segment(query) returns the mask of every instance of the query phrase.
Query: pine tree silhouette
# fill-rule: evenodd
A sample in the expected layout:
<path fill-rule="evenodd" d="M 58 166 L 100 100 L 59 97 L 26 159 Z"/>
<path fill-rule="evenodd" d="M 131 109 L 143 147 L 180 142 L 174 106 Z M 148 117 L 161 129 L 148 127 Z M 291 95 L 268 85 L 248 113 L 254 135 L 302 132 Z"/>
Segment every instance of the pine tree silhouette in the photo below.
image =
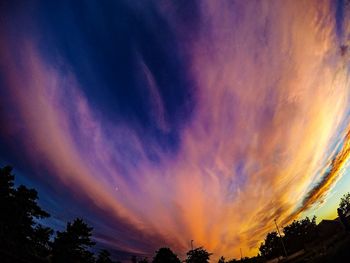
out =
<path fill-rule="evenodd" d="M 76 218 L 73 223 L 68 222 L 67 224 L 66 231 L 62 232 L 58 232 L 52 246 L 52 263 L 66 262 L 64 263 L 94 262 L 93 254 L 88 249 L 96 243 L 91 240 L 91 237 L 93 228 L 88 226 L 82 219 Z"/>
<path fill-rule="evenodd" d="M 45 228 L 36 222 L 37 219 L 49 217 L 49 214 L 40 207 L 37 202 L 38 196 L 37 191 L 21 185 L 16 189 L 14 186 L 14 176 L 12 173 L 12 167 L 6 166 L 0 169 L 0 254 L 1 262 L 46 262 L 50 250 L 49 243 L 49 239 L 52 233 L 51 228 Z"/>
<path fill-rule="evenodd" d="M 98 257 L 96 261 L 96 263 L 111 263 L 113 262 L 110 257 L 111 256 L 109 252 L 107 250 L 103 249 L 99 252 L 99 253 Z"/>

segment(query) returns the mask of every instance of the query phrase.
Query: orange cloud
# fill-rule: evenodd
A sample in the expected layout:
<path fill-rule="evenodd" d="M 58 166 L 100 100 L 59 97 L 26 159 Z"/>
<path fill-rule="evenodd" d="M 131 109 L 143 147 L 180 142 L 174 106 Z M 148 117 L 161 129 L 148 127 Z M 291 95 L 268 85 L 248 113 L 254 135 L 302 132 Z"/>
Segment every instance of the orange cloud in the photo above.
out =
<path fill-rule="evenodd" d="M 12 47 L 2 48 L 0 65 L 8 71 L 6 82 L 21 118 L 28 154 L 40 155 L 52 173 L 69 187 L 73 184 L 79 198 L 87 198 L 96 206 L 111 213 L 112 220 L 124 221 L 139 234 L 140 240 L 146 243 L 156 237 L 156 242 L 172 246 L 183 255 L 189 247 L 189 241 L 194 240 L 196 246 L 203 245 L 216 256 L 237 257 L 241 247 L 246 255 L 253 255 L 267 231 L 273 229 L 273 219 L 287 223 L 327 194 L 349 157 L 350 145 L 349 131 L 343 128 L 349 109 L 349 74 L 334 29 L 334 17 L 330 3 L 323 1 L 263 1 L 256 3 L 224 1 L 204 1 L 201 5 L 201 31 L 189 43 L 191 67 L 190 72 L 198 86 L 194 116 L 181 132 L 181 143 L 177 154 L 169 157 L 157 144 L 146 145 L 161 156 L 157 165 L 149 161 L 145 152 L 144 143 L 137 133 L 123 123 L 111 122 L 89 104 L 73 74 L 61 72 L 59 68 L 46 62 L 33 43 L 24 44 L 19 65 L 11 59 Z M 154 100 L 155 116 L 163 129 L 167 130 L 162 101 L 157 91 L 151 72 L 144 66 L 143 70 L 150 85 Z M 117 247 L 145 253 L 118 239 Z M 343 146 L 330 163 L 336 143 L 344 138 Z M 322 172 L 327 169 L 329 163 L 330 170 L 324 177 Z M 77 128 L 72 129 L 72 121 Z"/>

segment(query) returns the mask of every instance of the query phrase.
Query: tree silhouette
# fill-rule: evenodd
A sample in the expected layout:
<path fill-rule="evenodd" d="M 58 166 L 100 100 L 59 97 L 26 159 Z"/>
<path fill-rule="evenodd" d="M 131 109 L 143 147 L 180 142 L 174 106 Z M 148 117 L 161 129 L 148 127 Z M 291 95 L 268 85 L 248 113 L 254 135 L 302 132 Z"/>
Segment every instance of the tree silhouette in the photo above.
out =
<path fill-rule="evenodd" d="M 73 223 L 68 222 L 65 232 L 57 232 L 57 235 L 53 243 L 52 258 L 52 262 L 56 263 L 57 262 L 73 263 L 80 262 L 94 262 L 93 252 L 92 254 L 88 249 L 95 244 L 91 239 L 92 232 L 93 228 L 88 226 L 83 220 L 78 218 L 79 219 L 75 219 Z"/>
<path fill-rule="evenodd" d="M 164 248 L 161 248 L 157 251 L 155 256 L 153 259 L 152 263 L 181 263 L 181 262 L 177 256 L 177 255 L 173 253 L 171 249 L 166 247 L 162 247 Z"/>
<path fill-rule="evenodd" d="M 283 229 L 284 236 L 283 238 L 286 244 L 286 248 L 288 253 L 292 253 L 304 248 L 305 244 L 309 243 L 317 239 L 318 235 L 315 215 L 311 220 L 307 217 L 301 220 L 295 220 L 290 224 Z"/>
<path fill-rule="evenodd" d="M 68 223 L 65 232 L 58 232 L 54 242 L 49 241 L 54 231 L 53 230 L 38 223 L 38 220 L 48 217 L 50 215 L 37 204 L 38 196 L 37 191 L 21 185 L 17 188 L 14 187 L 14 181 L 15 177 L 12 173 L 12 167 L 6 166 L 0 169 L 0 263 L 29 262 L 41 263 L 48 262 L 73 263 L 85 262 L 83 263 L 95 262 L 94 256 L 88 249 L 95 244 L 91 239 L 91 233 L 93 228 L 89 227 L 82 219 L 77 219 L 72 223 Z M 113 262 L 110 258 L 109 252 L 105 250 L 101 250 L 97 260 L 98 263 Z"/>
<path fill-rule="evenodd" d="M 350 211 L 350 193 L 348 193 L 342 196 L 338 209 L 337 210 L 337 211 L 339 218 L 345 228 L 345 230 L 349 232 L 350 230 L 349 222 L 347 218 L 348 215 Z"/>
<path fill-rule="evenodd" d="M 6 166 L 0 169 L 0 257 L 3 262 L 21 262 L 30 261 L 43 262 L 49 253 L 49 239 L 52 233 L 51 229 L 42 227 L 36 220 L 48 217 L 50 215 L 37 204 L 38 195 L 35 189 L 29 189 L 22 185 L 14 189 L 14 176 L 12 173 L 12 167 Z"/>
<path fill-rule="evenodd" d="M 303 219 L 299 220 L 295 220 L 290 224 L 283 228 L 284 237 L 282 237 L 287 249 L 288 253 L 293 253 L 305 247 L 305 244 L 315 241 L 318 237 L 318 232 L 316 222 L 316 217 L 314 216 L 311 220 L 307 217 Z M 283 255 L 283 252 L 280 238 L 277 233 L 274 231 L 267 234 L 264 243 L 262 243 L 259 249 L 261 256 L 267 259 L 271 259 Z"/>
<path fill-rule="evenodd" d="M 221 257 L 218 261 L 218 263 L 225 263 L 225 259 L 222 255 Z"/>
<path fill-rule="evenodd" d="M 272 232 L 268 233 L 264 241 L 264 243 L 262 243 L 259 249 L 260 252 L 262 256 L 268 259 L 271 259 L 282 255 L 282 251 L 281 244 L 279 238 L 280 238 L 275 230 Z"/>
<path fill-rule="evenodd" d="M 0 169 L 0 212 L 1 210 L 0 217 L 0 248 L 1 258 L 6 258 L 6 254 L 11 252 L 15 245 L 14 234 L 15 229 L 15 225 L 13 221 L 14 215 L 12 208 L 15 204 L 14 195 L 15 197 L 14 180 L 14 175 L 11 174 L 12 169 L 10 166 L 6 166 Z"/>
<path fill-rule="evenodd" d="M 96 263 L 111 263 L 113 262 L 110 257 L 110 253 L 107 250 L 103 249 L 99 252 L 98 259 L 97 257 Z"/>
<path fill-rule="evenodd" d="M 184 261 L 187 263 L 208 263 L 211 255 L 213 254 L 208 252 L 202 247 L 200 247 L 195 249 L 194 249 L 187 252 L 187 259 Z"/>
<path fill-rule="evenodd" d="M 2 168 L 0 168 L 0 198 L 1 196 L 0 204 L 4 204 L 6 200 L 7 200 L 13 195 L 15 191 L 14 186 L 14 176 L 12 173 L 12 167 L 10 166 L 6 166 Z"/>
<path fill-rule="evenodd" d="M 50 254 L 51 250 L 51 245 L 50 238 L 54 231 L 50 228 L 48 227 L 44 227 L 40 225 L 39 225 L 34 229 L 35 233 L 33 236 L 32 240 L 32 244 L 34 248 L 33 251 L 35 251 L 35 256 L 41 258 L 48 258 Z"/>
<path fill-rule="evenodd" d="M 103 249 L 99 252 L 96 261 L 93 253 L 88 250 L 95 244 L 91 239 L 93 228 L 88 226 L 82 219 L 75 219 L 72 223 L 68 222 L 65 231 L 57 233 L 53 243 L 50 240 L 53 230 L 38 223 L 39 220 L 50 216 L 38 204 L 38 192 L 21 185 L 16 188 L 14 184 L 14 177 L 11 166 L 0 167 L 0 263 L 26 263 L 30 262 L 43 263 L 113 263 L 107 250 Z M 319 238 L 315 215 L 311 220 L 307 217 L 300 220 L 295 220 L 290 224 L 283 228 L 283 239 L 290 254 L 305 247 L 306 243 L 310 243 Z M 245 262 L 258 263 L 283 255 L 280 236 L 274 231 L 267 234 L 259 249 L 261 255 L 255 257 L 238 260 L 234 259 L 227 261 L 222 256 L 217 263 Z M 181 262 L 175 253 L 168 247 L 158 249 L 151 263 L 177 263 Z M 200 247 L 187 252 L 186 263 L 208 263 L 212 254 Z M 338 215 L 345 226 L 349 227 L 347 217 L 350 212 L 350 193 L 346 193 L 341 199 L 338 209 Z M 147 258 L 137 260 L 136 255 L 131 258 L 132 263 L 148 263 Z M 341 250 L 348 251 L 347 243 L 341 244 Z"/>
<path fill-rule="evenodd" d="M 350 211 L 350 193 L 346 193 L 348 194 L 344 194 L 339 204 L 339 208 L 344 215 L 346 216 Z"/>

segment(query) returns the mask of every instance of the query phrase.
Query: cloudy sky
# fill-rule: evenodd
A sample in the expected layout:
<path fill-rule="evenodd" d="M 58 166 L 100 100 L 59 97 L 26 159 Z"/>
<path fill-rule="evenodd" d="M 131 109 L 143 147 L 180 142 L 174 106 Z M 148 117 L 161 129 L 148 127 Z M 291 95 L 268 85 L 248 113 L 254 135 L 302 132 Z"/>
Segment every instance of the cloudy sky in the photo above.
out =
<path fill-rule="evenodd" d="M 245 255 L 254 255 L 265 234 L 274 228 L 274 218 L 282 226 L 299 217 L 316 214 L 318 219 L 335 217 L 339 198 L 350 189 L 350 168 L 346 167 L 350 152 L 350 22 L 350 2 L 345 0 L 331 1 L 185 1 L 108 1 L 19 1 L 0 3 L 0 165 L 10 164 L 14 166 L 18 182 L 38 189 L 41 203 L 52 216 L 46 223 L 58 229 L 63 228 L 66 221 L 81 216 L 95 228 L 95 237 L 99 244 L 117 251 L 150 255 L 160 246 L 170 246 L 182 257 L 190 247 L 190 239 L 197 246 L 204 246 L 216 256 L 238 257 L 240 247 Z"/>

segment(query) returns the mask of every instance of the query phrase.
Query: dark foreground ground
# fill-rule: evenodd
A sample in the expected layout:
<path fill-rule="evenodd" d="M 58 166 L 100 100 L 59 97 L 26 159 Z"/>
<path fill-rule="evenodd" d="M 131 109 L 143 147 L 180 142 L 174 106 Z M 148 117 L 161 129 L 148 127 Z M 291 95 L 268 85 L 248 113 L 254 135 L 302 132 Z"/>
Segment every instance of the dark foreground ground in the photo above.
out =
<path fill-rule="evenodd" d="M 312 248 L 306 249 L 306 251 L 300 255 L 295 257 L 292 256 L 286 259 L 282 259 L 274 262 L 293 263 L 302 263 L 306 262 L 315 263 L 350 263 L 350 235 L 343 234 L 338 236 L 337 236 Z M 267 261 L 272 263 L 274 261 Z"/>

